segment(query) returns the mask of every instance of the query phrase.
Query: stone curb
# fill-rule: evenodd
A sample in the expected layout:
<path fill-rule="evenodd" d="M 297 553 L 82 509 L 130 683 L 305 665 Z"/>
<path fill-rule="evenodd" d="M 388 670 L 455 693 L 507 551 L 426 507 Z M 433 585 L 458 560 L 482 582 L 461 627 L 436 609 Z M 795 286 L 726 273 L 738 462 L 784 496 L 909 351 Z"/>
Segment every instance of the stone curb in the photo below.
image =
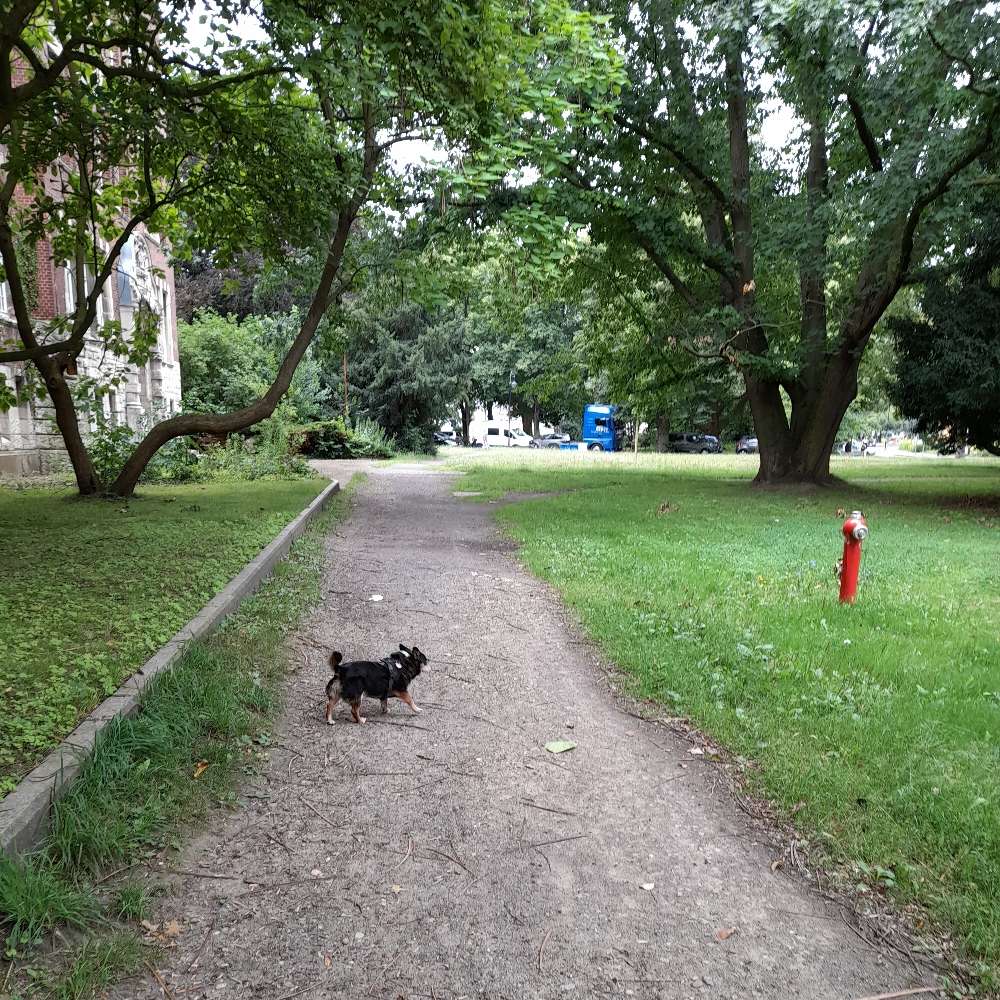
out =
<path fill-rule="evenodd" d="M 144 690 L 158 674 L 171 668 L 183 653 L 188 643 L 211 632 L 270 576 L 277 564 L 287 555 L 292 544 L 340 489 L 339 481 L 332 481 L 298 516 L 184 626 L 109 697 L 94 709 L 59 746 L 21 780 L 17 787 L 0 802 L 0 851 L 11 855 L 28 851 L 38 843 L 48 826 L 51 804 L 62 795 L 79 772 L 85 757 L 106 725 L 116 718 L 133 715 L 140 706 Z"/>

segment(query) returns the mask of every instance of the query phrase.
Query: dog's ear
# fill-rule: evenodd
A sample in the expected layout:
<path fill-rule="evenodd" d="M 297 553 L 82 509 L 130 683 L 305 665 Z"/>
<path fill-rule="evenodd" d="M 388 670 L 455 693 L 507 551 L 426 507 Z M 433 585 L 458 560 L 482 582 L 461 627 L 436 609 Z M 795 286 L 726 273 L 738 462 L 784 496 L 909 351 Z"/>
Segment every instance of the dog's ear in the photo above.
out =
<path fill-rule="evenodd" d="M 410 652 L 410 655 L 418 662 L 422 665 L 426 665 L 428 661 L 426 656 L 415 645 Z"/>
<path fill-rule="evenodd" d="M 329 661 L 332 668 L 336 669 L 339 666 L 343 659 L 342 654 L 336 650 L 331 653 Z"/>

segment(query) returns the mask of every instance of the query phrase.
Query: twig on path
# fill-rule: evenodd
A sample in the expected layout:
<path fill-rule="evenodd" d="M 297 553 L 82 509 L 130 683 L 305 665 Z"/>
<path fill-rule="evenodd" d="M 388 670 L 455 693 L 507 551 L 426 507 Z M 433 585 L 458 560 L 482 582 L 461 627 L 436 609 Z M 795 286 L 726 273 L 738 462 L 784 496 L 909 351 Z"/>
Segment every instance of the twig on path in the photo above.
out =
<path fill-rule="evenodd" d="M 318 980 L 307 986 L 287 994 L 286 994 L 276 1000 L 292 1000 L 292 998 L 297 997 L 316 988 L 322 984 L 322 980 Z"/>
<path fill-rule="evenodd" d="M 572 773 L 573 773 L 573 769 L 562 764 L 543 755 L 542 757 L 532 758 L 532 760 L 538 760 Z"/>
<path fill-rule="evenodd" d="M 243 898 L 250 895 L 256 895 L 264 892 L 292 886 L 325 882 L 331 881 L 339 876 L 331 875 L 328 876 L 321 876 L 299 879 L 267 884 L 256 883 L 246 879 L 246 883 L 254 887 L 243 893 L 238 894 L 236 898 Z"/>
<path fill-rule="evenodd" d="M 518 630 L 525 633 L 529 633 L 529 630 L 519 625 L 513 623 L 504 619 L 501 619 L 502 622 L 507 625 L 511 628 Z"/>
<path fill-rule="evenodd" d="M 396 722 L 379 719 L 375 717 L 369 716 L 367 721 L 372 722 L 378 725 L 383 725 L 391 727 L 419 729 L 430 733 L 432 730 L 428 728 L 414 723 L 406 722 Z"/>
<path fill-rule="evenodd" d="M 382 969 L 377 979 L 373 979 L 369 987 L 368 994 L 370 997 L 381 980 L 383 980 L 386 974 L 402 953 L 406 945 L 405 941 L 397 952 Z"/>
<path fill-rule="evenodd" d="M 153 976 L 167 1000 L 174 1000 L 173 995 L 160 975 L 154 967 L 148 962 L 143 962 L 148 970 Z"/>
<path fill-rule="evenodd" d="M 424 849 L 442 858 L 452 862 L 458 865 L 471 875 L 474 874 L 461 860 L 445 852 L 429 847 Z"/>
<path fill-rule="evenodd" d="M 551 934 L 551 929 L 548 929 L 543 938 L 539 947 L 537 959 L 537 965 L 539 973 L 542 974 L 543 970 L 543 952 L 546 944 Z"/>
<path fill-rule="evenodd" d="M 906 989 L 902 991 L 883 993 L 858 998 L 858 1000 L 897 1000 L 900 998 L 924 994 L 940 992 L 940 987 L 935 986 Z"/>
<path fill-rule="evenodd" d="M 299 800 L 304 805 L 318 817 L 326 823 L 333 829 L 339 832 L 344 828 L 334 824 L 330 819 L 323 814 L 306 800 L 300 796 Z"/>
<path fill-rule="evenodd" d="M 516 850 L 527 849 L 533 849 L 555 844 L 587 838 L 588 834 L 581 834 L 544 841 L 540 842 L 524 844 L 520 844 L 511 849 L 510 853 Z"/>
<path fill-rule="evenodd" d="M 206 873 L 186 870 L 168 869 L 165 874 L 177 875 L 217 880 L 233 880 L 237 881 L 241 880 L 244 876 L 230 876 L 211 873 Z"/>
<path fill-rule="evenodd" d="M 184 971 L 186 974 L 192 971 L 197 963 L 200 959 L 207 945 L 211 935 L 216 925 L 217 917 L 212 920 L 203 940 L 196 953 L 191 961 Z"/>
<path fill-rule="evenodd" d="M 576 813 L 569 811 L 541 805 L 538 804 L 526 799 L 521 799 L 522 804 L 533 808 L 552 813 L 574 817 L 578 815 Z"/>
<path fill-rule="evenodd" d="M 550 874 L 552 870 L 551 864 L 547 856 L 539 848 L 534 848 L 535 852 L 544 859 L 548 868 Z"/>
<path fill-rule="evenodd" d="M 274 835 L 266 831 L 263 831 L 265 837 L 278 845 L 291 855 L 294 853 L 284 842 Z"/>
<path fill-rule="evenodd" d="M 415 608 L 402 608 L 398 609 L 402 611 L 413 613 L 418 613 L 434 617 L 440 620 L 444 617 L 437 613 Z"/>
<path fill-rule="evenodd" d="M 402 776 L 411 777 L 416 776 L 417 772 L 403 772 L 399 771 L 387 772 L 355 772 L 354 777 L 371 777 Z"/>
<path fill-rule="evenodd" d="M 110 880 L 116 876 L 132 869 L 138 866 L 141 862 L 136 862 L 121 868 L 117 869 L 95 881 L 93 884 L 96 886 L 104 883 Z"/>
<path fill-rule="evenodd" d="M 908 950 L 900 947 L 887 938 L 876 931 L 874 941 L 866 935 L 852 923 L 841 910 L 841 918 L 845 925 L 855 933 L 867 946 L 878 948 L 882 945 L 886 945 L 903 957 L 908 959 L 917 976 L 921 976 L 921 970 L 913 954 Z"/>
<path fill-rule="evenodd" d="M 408 842 L 408 847 L 403 859 L 391 870 L 394 871 L 403 866 L 410 857 L 411 857 L 413 849 L 413 842 L 411 837 Z"/>

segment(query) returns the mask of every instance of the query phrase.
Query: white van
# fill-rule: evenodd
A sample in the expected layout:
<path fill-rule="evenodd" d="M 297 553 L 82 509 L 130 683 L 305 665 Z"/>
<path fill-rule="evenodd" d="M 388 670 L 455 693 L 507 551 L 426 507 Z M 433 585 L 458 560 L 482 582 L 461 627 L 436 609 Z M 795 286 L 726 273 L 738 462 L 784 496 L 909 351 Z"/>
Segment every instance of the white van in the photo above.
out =
<path fill-rule="evenodd" d="M 488 423 L 483 441 L 485 447 L 519 447 L 528 448 L 531 444 L 531 437 L 519 428 L 508 428 L 495 423 Z"/>

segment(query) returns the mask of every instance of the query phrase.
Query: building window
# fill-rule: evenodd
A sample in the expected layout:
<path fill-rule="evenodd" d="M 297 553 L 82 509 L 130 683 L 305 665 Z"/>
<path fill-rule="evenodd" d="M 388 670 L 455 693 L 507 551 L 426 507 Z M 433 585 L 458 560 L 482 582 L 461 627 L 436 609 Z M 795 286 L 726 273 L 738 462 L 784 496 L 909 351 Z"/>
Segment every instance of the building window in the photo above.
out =
<path fill-rule="evenodd" d="M 6 315 L 12 313 L 12 307 L 8 283 L 5 281 L 0 282 L 0 313 Z"/>
<path fill-rule="evenodd" d="M 65 311 L 67 315 L 74 313 L 76 308 L 76 298 L 75 277 L 74 270 L 70 262 L 67 261 L 64 265 L 64 289 Z"/>
<path fill-rule="evenodd" d="M 161 309 L 160 324 L 163 346 L 162 350 L 163 360 L 168 361 L 172 360 L 169 314 L 169 294 L 167 289 L 163 289 L 161 297 Z"/>
<path fill-rule="evenodd" d="M 109 422 L 112 427 L 116 427 L 118 424 L 118 406 L 117 395 L 115 391 L 111 390 L 108 395 L 109 409 Z"/>

